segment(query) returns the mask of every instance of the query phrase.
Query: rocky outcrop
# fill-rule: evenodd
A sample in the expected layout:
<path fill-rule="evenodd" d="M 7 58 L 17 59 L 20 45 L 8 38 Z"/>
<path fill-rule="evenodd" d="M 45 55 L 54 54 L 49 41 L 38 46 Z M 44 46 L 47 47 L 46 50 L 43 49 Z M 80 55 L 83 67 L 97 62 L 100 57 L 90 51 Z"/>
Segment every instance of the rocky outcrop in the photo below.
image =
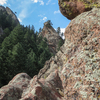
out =
<path fill-rule="evenodd" d="M 58 0 L 59 4 L 59 7 L 62 14 L 67 18 L 71 20 L 77 16 L 82 13 L 90 10 L 94 7 L 100 7 L 100 0 Z"/>
<path fill-rule="evenodd" d="M 58 49 L 58 44 L 60 40 L 63 41 L 63 40 L 58 34 L 52 26 L 48 27 L 47 23 L 48 25 L 48 21 L 44 23 L 44 26 L 41 33 L 38 35 L 41 36 L 47 39 L 47 43 L 49 47 L 51 53 L 53 53 L 55 55 L 57 53 Z"/>
<path fill-rule="evenodd" d="M 0 6 L 0 10 L 1 10 L 5 12 L 9 15 L 11 15 L 13 20 L 14 20 L 16 24 L 19 24 L 19 22 L 17 18 L 17 17 L 10 8 L 6 7 L 6 8 L 2 6 Z"/>
<path fill-rule="evenodd" d="M 4 6 L 0 6 L 0 10 L 1 10 L 5 11 L 5 7 Z"/>
<path fill-rule="evenodd" d="M 6 7 L 7 14 L 11 15 L 13 20 L 16 22 L 17 25 L 19 22 L 17 18 L 17 17 L 10 8 Z"/>
<path fill-rule="evenodd" d="M 57 93 L 57 89 L 62 88 L 61 85 L 61 81 L 58 75 L 57 71 L 56 71 L 53 73 L 46 79 L 41 78 L 39 81 L 37 78 L 37 76 L 35 76 L 31 79 L 27 74 L 23 73 L 21 73 L 17 75 L 10 81 L 8 85 L 1 88 L 0 91 L 0 100 L 61 100 L 61 96 L 62 97 L 58 91 Z M 59 81 L 59 84 L 56 83 Z"/>
<path fill-rule="evenodd" d="M 65 34 L 66 39 L 64 44 L 56 54 L 54 57 L 53 57 L 48 61 L 46 61 L 45 66 L 40 70 L 39 74 L 31 79 L 30 78 L 27 74 L 23 73 L 20 74 L 16 76 L 15 77 L 8 85 L 1 88 L 0 91 L 0 100 L 100 100 L 100 9 L 98 8 L 93 8 L 93 10 L 86 12 L 85 12 L 81 14 L 71 21 L 71 22 L 66 29 Z"/>

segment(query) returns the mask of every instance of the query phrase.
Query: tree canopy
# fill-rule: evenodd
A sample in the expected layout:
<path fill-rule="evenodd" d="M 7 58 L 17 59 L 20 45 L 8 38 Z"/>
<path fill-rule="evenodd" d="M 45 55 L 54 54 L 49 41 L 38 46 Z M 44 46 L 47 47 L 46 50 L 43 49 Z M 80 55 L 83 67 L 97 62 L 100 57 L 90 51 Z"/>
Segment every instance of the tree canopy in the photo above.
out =
<path fill-rule="evenodd" d="M 43 66 L 46 60 L 48 60 L 52 55 L 49 50 L 46 42 L 42 37 L 38 37 L 37 33 L 36 35 L 33 25 L 30 29 L 30 27 L 25 27 L 21 25 L 17 25 L 12 31 L 8 31 L 11 33 L 9 35 L 5 37 L 3 41 L 1 42 L 0 51 L 0 88 L 3 85 L 7 84 L 15 75 L 19 73 L 24 72 L 28 74 L 32 77 L 38 73 L 39 71 Z"/>
<path fill-rule="evenodd" d="M 50 52 L 48 47 L 46 38 L 43 39 L 42 37 L 38 36 L 38 33 L 42 31 L 42 29 L 39 30 L 39 32 L 35 31 L 35 29 L 33 25 L 31 27 L 30 25 L 25 27 L 24 26 L 19 24 L 17 26 L 14 22 L 11 16 L 9 14 L 9 17 L 5 11 L 4 13 L 1 9 L 0 14 L 0 26 L 2 26 L 4 34 L 0 36 L 0 87 L 7 84 L 16 74 L 24 72 L 28 74 L 32 77 L 37 74 L 38 74 L 39 70 L 44 66 L 46 60 L 51 59 L 49 58 L 53 55 Z M 52 24 L 50 20 L 48 20 L 48 25 L 51 26 Z"/>
<path fill-rule="evenodd" d="M 46 23 L 46 26 L 49 28 L 53 25 L 51 21 L 52 20 L 48 20 Z"/>

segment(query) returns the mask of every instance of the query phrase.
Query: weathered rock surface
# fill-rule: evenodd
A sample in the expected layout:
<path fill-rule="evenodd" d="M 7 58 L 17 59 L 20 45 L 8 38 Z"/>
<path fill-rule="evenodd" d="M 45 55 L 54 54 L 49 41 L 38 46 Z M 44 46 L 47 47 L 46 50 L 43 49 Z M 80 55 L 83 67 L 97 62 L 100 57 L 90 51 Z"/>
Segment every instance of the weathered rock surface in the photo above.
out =
<path fill-rule="evenodd" d="M 59 4 L 59 7 L 62 14 L 67 18 L 71 20 L 77 16 L 82 13 L 90 10 L 94 7 L 100 7 L 100 0 L 58 0 Z"/>
<path fill-rule="evenodd" d="M 47 39 L 47 43 L 49 47 L 50 51 L 51 52 L 55 55 L 57 53 L 58 49 L 58 44 L 60 40 L 64 41 L 63 40 L 58 34 L 52 26 L 49 27 L 47 26 L 48 22 L 46 22 L 45 21 L 44 26 L 41 33 L 38 35 L 41 36 Z"/>
<path fill-rule="evenodd" d="M 23 74 L 20 74 L 15 77 L 8 85 L 1 88 L 0 91 L 0 100 L 100 100 L 100 9 L 98 8 L 92 8 L 94 9 L 88 12 L 85 12 L 81 14 L 71 21 L 71 22 L 66 29 L 65 33 L 66 39 L 64 45 L 61 47 L 59 52 L 53 57 L 48 61 L 45 64 L 44 68 L 40 70 L 39 74 L 31 79 L 30 80 L 29 76 L 24 73 L 24 77 L 22 79 Z M 11 86 L 12 87 L 14 88 L 12 90 Z"/>
<path fill-rule="evenodd" d="M 12 16 L 12 19 L 17 23 L 15 24 L 19 24 L 19 22 L 16 15 L 14 14 L 12 10 L 8 7 L 5 8 L 4 6 L 0 6 L 0 10 L 5 11 L 3 12 L 7 12 L 7 14 Z"/>
<path fill-rule="evenodd" d="M 24 91 L 29 90 L 27 88 L 29 87 L 29 83 L 31 79 L 30 76 L 29 76 L 25 73 L 21 73 L 17 75 L 8 83 L 9 84 L 5 86 L 0 89 L 0 100 L 19 100 L 22 96 L 22 92 L 24 96 Z"/>

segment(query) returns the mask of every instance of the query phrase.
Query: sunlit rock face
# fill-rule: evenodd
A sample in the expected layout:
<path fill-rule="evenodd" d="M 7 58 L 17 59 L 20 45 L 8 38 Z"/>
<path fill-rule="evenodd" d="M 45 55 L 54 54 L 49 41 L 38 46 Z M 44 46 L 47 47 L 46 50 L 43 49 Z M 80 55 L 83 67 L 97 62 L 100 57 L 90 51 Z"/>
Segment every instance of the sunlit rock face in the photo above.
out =
<path fill-rule="evenodd" d="M 67 18 L 71 20 L 80 14 L 87 11 L 90 11 L 92 8 L 97 7 L 99 8 L 100 6 L 100 0 L 58 0 L 59 4 L 59 8 L 62 14 Z"/>
<path fill-rule="evenodd" d="M 66 100 L 70 100 L 73 98 L 75 98 L 77 100 L 81 99 L 86 100 L 92 100 L 96 99 L 99 100 L 100 98 L 100 37 L 100 9 L 98 8 L 93 8 L 91 11 L 85 12 L 81 14 L 71 21 L 71 22 L 68 26 L 65 31 L 65 35 L 66 41 L 64 45 L 66 45 L 67 50 L 66 55 L 67 62 L 63 68 L 61 78 L 63 82 L 64 92 Z"/>
<path fill-rule="evenodd" d="M 100 100 L 100 9 L 98 8 L 93 8 L 91 11 L 85 12 L 81 14 L 72 20 L 68 26 L 65 31 L 65 42 L 64 44 L 56 54 L 56 55 L 50 58 L 50 60 L 46 61 L 46 62 L 43 68 L 39 71 L 38 75 L 37 75 L 32 78 L 30 78 L 27 74 L 23 73 L 21 73 L 17 75 L 5 86 L 0 89 L 0 100 Z"/>

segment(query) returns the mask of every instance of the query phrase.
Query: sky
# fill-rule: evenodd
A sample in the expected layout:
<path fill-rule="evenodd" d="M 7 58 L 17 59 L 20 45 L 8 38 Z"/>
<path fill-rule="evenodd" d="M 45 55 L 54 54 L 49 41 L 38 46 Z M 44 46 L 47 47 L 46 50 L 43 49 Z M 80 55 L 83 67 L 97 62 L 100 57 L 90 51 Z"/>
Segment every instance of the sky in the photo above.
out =
<path fill-rule="evenodd" d="M 7 6 L 8 7 L 14 12 L 16 12 L 16 15 L 22 25 L 26 26 L 30 25 L 34 25 L 35 29 L 35 31 L 39 31 L 39 28 L 43 28 L 43 23 L 47 21 L 47 20 L 51 20 L 53 28 L 57 29 L 57 27 L 60 27 L 62 33 L 63 32 L 64 32 L 65 29 L 70 22 L 70 20 L 69 20 L 63 16 L 60 12 L 58 2 L 58 0 L 0 0 L 0 5 L 4 6 L 5 7 Z"/>

